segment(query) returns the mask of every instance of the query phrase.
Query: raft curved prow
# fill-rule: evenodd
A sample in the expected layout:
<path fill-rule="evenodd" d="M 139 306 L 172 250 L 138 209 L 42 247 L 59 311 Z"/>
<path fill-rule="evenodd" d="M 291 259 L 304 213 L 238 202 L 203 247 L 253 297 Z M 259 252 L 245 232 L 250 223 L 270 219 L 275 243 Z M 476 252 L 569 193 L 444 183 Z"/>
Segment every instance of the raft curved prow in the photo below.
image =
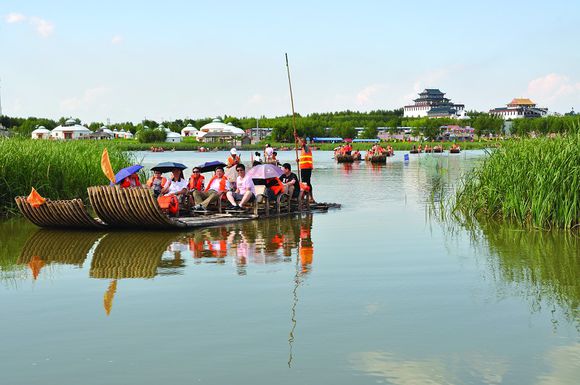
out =
<path fill-rule="evenodd" d="M 63 200 L 54 201 L 48 200 L 42 205 L 38 207 L 34 207 L 28 202 L 26 197 L 16 197 L 15 199 L 17 206 L 23 215 L 31 222 L 40 227 L 91 229 L 101 229 L 106 227 L 106 224 L 99 220 L 91 217 L 81 199 Z"/>

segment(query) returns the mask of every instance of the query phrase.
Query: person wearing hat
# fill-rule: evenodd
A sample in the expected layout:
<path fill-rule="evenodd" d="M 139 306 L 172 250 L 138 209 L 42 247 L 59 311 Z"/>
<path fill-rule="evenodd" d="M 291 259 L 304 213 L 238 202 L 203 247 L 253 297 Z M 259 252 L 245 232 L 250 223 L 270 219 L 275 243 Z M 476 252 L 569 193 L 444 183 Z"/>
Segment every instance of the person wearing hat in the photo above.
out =
<path fill-rule="evenodd" d="M 227 160 L 226 164 L 227 168 L 230 168 L 235 166 L 240 163 L 240 157 L 237 153 L 237 152 L 236 148 L 232 148 L 230 151 L 230 155 Z"/>

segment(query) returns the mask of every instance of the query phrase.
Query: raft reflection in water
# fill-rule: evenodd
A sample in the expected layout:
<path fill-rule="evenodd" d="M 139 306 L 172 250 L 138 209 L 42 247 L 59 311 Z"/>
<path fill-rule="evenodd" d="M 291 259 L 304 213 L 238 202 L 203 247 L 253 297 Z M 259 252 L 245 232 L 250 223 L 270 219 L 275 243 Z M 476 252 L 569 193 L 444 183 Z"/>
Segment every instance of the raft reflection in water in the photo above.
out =
<path fill-rule="evenodd" d="M 299 274 L 309 273 L 313 261 L 314 249 L 311 238 L 312 214 L 299 217 L 274 218 L 262 221 L 253 221 L 201 230 L 194 233 L 155 232 L 123 233 L 68 232 L 42 229 L 37 231 L 27 240 L 17 261 L 18 264 L 27 266 L 33 279 L 40 277 L 46 266 L 53 264 L 70 265 L 82 268 L 86 259 L 91 257 L 89 278 L 106 279 L 111 280 L 104 295 L 104 306 L 106 313 L 110 314 L 118 284 L 117 280 L 131 278 L 150 279 L 160 275 L 181 274 L 189 259 L 193 264 L 208 263 L 217 263 L 224 264 L 230 261 L 236 266 L 238 275 L 246 275 L 248 264 L 261 264 L 291 262 L 294 254 L 299 262 Z"/>

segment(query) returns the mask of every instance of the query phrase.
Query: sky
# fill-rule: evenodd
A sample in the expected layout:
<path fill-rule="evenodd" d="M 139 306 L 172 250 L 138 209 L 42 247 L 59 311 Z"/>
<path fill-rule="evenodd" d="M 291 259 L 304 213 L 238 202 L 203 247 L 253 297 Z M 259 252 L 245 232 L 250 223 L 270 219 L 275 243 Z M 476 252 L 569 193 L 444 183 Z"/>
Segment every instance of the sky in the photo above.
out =
<path fill-rule="evenodd" d="M 63 116 L 77 118 L 84 122 L 139 122 L 144 119 L 167 120 L 233 115 L 239 117 L 273 117 L 292 113 L 284 54 L 288 53 L 296 111 L 302 114 L 349 110 L 397 109 L 411 102 L 423 88 L 440 88 L 453 102 L 465 104 L 467 110 L 484 111 L 507 104 L 513 97 L 529 97 L 540 106 L 561 113 L 580 109 L 580 2 L 571 0 L 535 1 L 398 1 L 252 1 L 132 1 L 0 0 L 0 94 L 3 114 L 10 116 L 59 118 Z"/>

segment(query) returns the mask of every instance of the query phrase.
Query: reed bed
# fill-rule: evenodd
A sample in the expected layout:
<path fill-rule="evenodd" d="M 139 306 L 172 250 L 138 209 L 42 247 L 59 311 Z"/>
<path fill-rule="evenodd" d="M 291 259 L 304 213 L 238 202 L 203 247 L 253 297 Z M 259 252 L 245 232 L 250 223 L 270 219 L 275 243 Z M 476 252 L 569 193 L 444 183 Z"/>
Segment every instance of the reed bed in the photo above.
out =
<path fill-rule="evenodd" d="M 54 141 L 23 139 L 0 139 L 0 217 L 10 213 L 15 210 L 14 197 L 29 194 L 32 186 L 43 196 L 53 199 L 87 198 L 87 187 L 92 185 L 109 184 L 101 169 L 100 161 L 103 148 L 107 146 L 113 170 L 117 170 L 131 164 L 133 160 L 131 155 L 124 152 L 115 144 L 90 141 Z"/>
<path fill-rule="evenodd" d="M 470 216 L 484 216 L 512 221 L 528 226 L 547 229 L 552 228 L 578 229 L 580 222 L 580 131 L 562 137 L 530 139 L 505 142 L 467 176 L 455 196 L 455 209 Z"/>

